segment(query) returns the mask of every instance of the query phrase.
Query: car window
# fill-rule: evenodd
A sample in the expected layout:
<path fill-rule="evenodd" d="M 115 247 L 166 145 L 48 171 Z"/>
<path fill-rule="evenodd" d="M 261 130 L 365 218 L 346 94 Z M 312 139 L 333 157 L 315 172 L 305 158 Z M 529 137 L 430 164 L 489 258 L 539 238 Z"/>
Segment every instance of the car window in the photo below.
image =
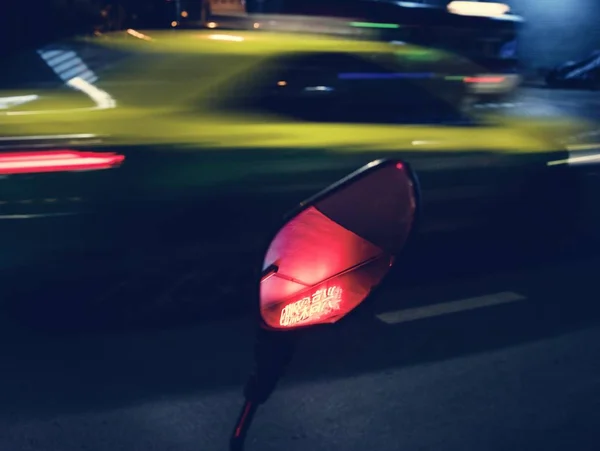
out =
<path fill-rule="evenodd" d="M 260 74 L 255 78 L 241 77 L 229 83 L 229 99 L 221 107 L 247 113 L 263 113 L 279 115 L 305 121 L 389 123 L 422 122 L 465 119 L 460 113 L 458 106 L 460 95 L 458 88 L 453 93 L 451 87 L 426 66 L 417 67 L 406 62 L 392 53 L 362 54 L 324 52 L 280 56 L 270 60 L 261 66 Z"/>

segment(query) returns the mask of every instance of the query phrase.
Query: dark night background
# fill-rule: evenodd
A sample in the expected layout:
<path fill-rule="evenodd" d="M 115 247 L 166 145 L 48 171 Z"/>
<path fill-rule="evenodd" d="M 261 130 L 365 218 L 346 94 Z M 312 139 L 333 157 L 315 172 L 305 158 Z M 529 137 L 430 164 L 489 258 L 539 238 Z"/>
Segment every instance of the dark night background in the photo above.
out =
<path fill-rule="evenodd" d="M 124 133 L 129 106 L 125 101 L 79 119 L 79 113 L 41 115 L 29 120 L 5 116 L 0 103 L 0 147 L 6 152 L 38 152 L 38 147 L 108 150 L 127 155 L 127 164 L 115 171 L 69 171 L 69 179 L 0 176 L 0 451 L 215 451 L 225 449 L 242 401 L 242 389 L 252 365 L 256 326 L 257 250 L 262 251 L 269 221 L 279 224 L 282 214 L 298 202 L 365 163 L 384 156 L 357 132 L 334 152 L 326 140 L 310 156 L 301 146 L 282 144 L 283 149 L 258 147 L 279 135 L 269 132 L 255 148 L 211 149 L 212 138 L 183 147 L 171 128 L 179 118 L 195 132 L 207 124 L 186 102 L 172 117 L 156 106 L 172 88 L 176 94 L 199 81 L 176 65 L 159 67 L 149 58 L 147 79 L 137 94 L 141 107 Z M 553 89 L 540 83 L 525 83 L 508 102 L 476 105 L 502 119 L 488 128 L 472 123 L 403 126 L 394 142 L 420 179 L 422 210 L 416 236 L 379 292 L 343 322 L 304 334 L 288 372 L 272 398 L 260 409 L 248 438 L 247 451 L 434 451 L 597 451 L 600 404 L 600 202 L 600 83 L 592 89 Z M 168 28 L 175 17 L 174 0 L 0 0 L 0 75 L 11 74 L 10 57 L 26 50 L 39 61 L 29 72 L 47 70 L 34 50 L 60 39 L 101 30 Z M 520 58 L 531 74 L 600 49 L 600 0 L 503 0 L 527 20 L 519 39 Z M 112 146 L 109 136 L 95 136 L 95 117 L 109 118 L 117 141 L 139 126 L 143 134 L 157 123 L 171 141 Z M 109 206 L 111 215 L 97 214 L 36 219 L 21 213 L 56 211 L 65 204 L 72 210 Z M 122 77 L 97 83 L 116 98 L 139 86 L 124 69 Z M 583 132 L 555 144 L 549 125 L 570 119 Z M 222 172 L 231 177 L 221 197 L 204 188 Z M 76 135 L 46 135 L 45 117 Z M 539 154 L 520 153 L 519 143 L 544 143 Z M 182 0 L 182 10 L 199 12 L 199 0 Z M 60 90 L 52 86 L 40 88 L 40 98 Z M 294 2 L 344 2 L 348 0 L 268 0 Z M 180 43 L 177 31 L 157 34 Z M 84 95 L 61 86 L 60 94 Z M 64 263 L 56 256 L 64 239 Z M 507 149 L 482 151 L 497 143 Z M 217 69 L 200 58 L 198 66 Z M 227 236 L 227 247 L 213 237 Z M 188 60 L 176 54 L 174 63 Z"/>
<path fill-rule="evenodd" d="M 173 2 L 165 0 L 33 0 L 29 1 L 4 1 L 1 8 L 5 10 L 0 15 L 1 53 L 6 54 L 24 47 L 36 46 L 55 39 L 79 33 L 90 32 L 104 21 L 100 10 L 112 8 L 113 27 L 119 28 L 119 21 L 113 12 L 119 11 L 122 18 L 121 27 L 132 26 L 143 28 L 153 28 L 167 26 L 173 18 Z M 549 67 L 568 60 L 581 58 L 600 47 L 600 29 L 597 25 L 597 18 L 600 14 L 600 3 L 596 0 L 507 0 L 513 11 L 527 19 L 520 42 L 521 57 L 528 62 L 529 69 Z M 426 0 L 432 4 L 449 3 L 445 0 Z"/>

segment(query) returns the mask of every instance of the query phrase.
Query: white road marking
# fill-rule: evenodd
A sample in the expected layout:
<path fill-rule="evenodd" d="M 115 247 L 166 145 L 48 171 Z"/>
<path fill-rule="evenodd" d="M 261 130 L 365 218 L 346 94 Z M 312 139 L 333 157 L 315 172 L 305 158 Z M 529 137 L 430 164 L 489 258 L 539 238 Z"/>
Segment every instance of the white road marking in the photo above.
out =
<path fill-rule="evenodd" d="M 68 50 L 48 50 L 42 49 L 37 51 L 38 53 L 46 63 L 63 81 L 67 82 L 72 79 L 78 77 L 84 79 L 88 82 L 92 83 L 96 81 L 97 77 L 77 54 L 76 52 Z"/>
<path fill-rule="evenodd" d="M 69 86 L 85 94 L 89 97 L 96 103 L 95 107 L 58 110 L 18 111 L 10 111 L 2 114 L 10 116 L 14 116 L 84 112 L 108 109 L 116 107 L 116 100 L 107 93 L 94 85 L 98 78 L 95 74 L 75 52 L 66 50 L 50 50 L 42 49 L 37 52 L 51 69 Z"/>
<path fill-rule="evenodd" d="M 445 303 L 431 305 L 403 310 L 388 312 L 376 315 L 379 320 L 388 324 L 395 324 L 459 312 L 509 303 L 526 300 L 526 297 L 518 293 L 512 292 L 502 292 L 498 293 Z"/>
<path fill-rule="evenodd" d="M 66 82 L 67 85 L 85 94 L 89 97 L 96 103 L 95 107 L 58 110 L 23 111 L 18 111 L 3 113 L 12 116 L 23 115 L 56 114 L 63 113 L 83 112 L 110 109 L 116 107 L 116 100 L 108 93 L 100 89 L 94 85 L 80 77 L 75 77 Z"/>
<path fill-rule="evenodd" d="M 27 95 L 23 96 L 4 97 L 0 98 L 0 109 L 5 109 L 24 104 L 38 99 L 40 97 L 36 95 Z"/>
<path fill-rule="evenodd" d="M 549 166 L 554 166 L 564 164 L 572 165 L 576 164 L 595 163 L 600 162 L 600 154 L 593 154 L 595 155 L 590 155 L 578 157 L 570 157 L 567 159 L 554 161 L 546 163 Z"/>
<path fill-rule="evenodd" d="M 72 51 L 66 51 L 56 54 L 51 54 L 48 56 L 43 53 L 39 53 L 41 56 L 51 68 L 57 67 L 60 64 L 64 62 L 77 57 L 76 53 Z"/>
<path fill-rule="evenodd" d="M 75 77 L 67 82 L 68 85 L 88 95 L 96 104 L 98 109 L 108 109 L 116 107 L 116 101 L 107 92 L 100 89 L 80 77 Z"/>
<path fill-rule="evenodd" d="M 572 165 L 594 163 L 600 163 L 600 142 L 593 142 L 595 143 L 579 144 L 572 144 L 565 146 L 569 152 L 569 157 L 566 159 L 551 161 L 546 164 L 549 166 L 553 166 L 565 164 Z M 595 151 L 597 152 L 590 152 Z"/>

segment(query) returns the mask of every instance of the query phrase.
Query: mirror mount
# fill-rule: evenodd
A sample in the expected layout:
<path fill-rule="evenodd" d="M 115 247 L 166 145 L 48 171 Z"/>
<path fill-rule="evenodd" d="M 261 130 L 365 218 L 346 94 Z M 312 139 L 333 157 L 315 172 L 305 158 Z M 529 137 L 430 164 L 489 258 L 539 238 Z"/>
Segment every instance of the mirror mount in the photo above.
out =
<path fill-rule="evenodd" d="M 244 446 L 245 438 L 254 416 L 259 406 L 267 401 L 273 392 L 292 359 L 296 348 L 296 332 L 277 332 L 258 327 L 254 349 L 254 356 L 255 366 L 244 388 L 245 401 L 231 436 L 230 445 L 230 451 L 242 451 Z"/>
<path fill-rule="evenodd" d="M 276 264 L 272 264 L 266 268 L 262 273 L 260 282 L 262 283 L 263 282 L 274 276 L 278 273 L 279 269 L 279 268 Z"/>

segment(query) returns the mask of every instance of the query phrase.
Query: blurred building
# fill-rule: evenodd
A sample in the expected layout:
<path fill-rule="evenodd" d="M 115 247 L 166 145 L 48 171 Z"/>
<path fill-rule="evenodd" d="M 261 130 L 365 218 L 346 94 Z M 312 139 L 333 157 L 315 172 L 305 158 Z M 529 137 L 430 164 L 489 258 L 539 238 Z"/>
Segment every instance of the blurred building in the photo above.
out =
<path fill-rule="evenodd" d="M 522 34 L 521 51 L 525 59 L 529 59 L 538 67 L 552 66 L 559 63 L 574 59 L 579 59 L 600 48 L 600 1 L 596 0 L 507 0 L 507 3 L 529 20 Z"/>
<path fill-rule="evenodd" d="M 121 29 L 127 27 L 148 28 L 167 27 L 177 16 L 177 7 L 189 14 L 190 18 L 199 16 L 202 0 L 16 0 L 12 1 L 2 0 L 0 4 L 0 56 L 11 53 L 20 48 L 37 45 L 66 36 L 89 32 L 99 25 L 108 30 Z M 600 0 L 497 0 L 509 4 L 515 13 L 523 16 L 527 22 L 523 28 L 518 50 L 522 60 L 527 61 L 531 68 L 547 67 L 573 59 L 578 59 L 600 48 Z M 450 0 L 412 0 L 416 2 L 445 6 Z M 248 0 L 249 4 L 257 0 Z M 325 4 L 329 0 L 320 0 Z"/>
<path fill-rule="evenodd" d="M 106 31 L 123 29 L 130 26 L 154 28 L 168 26 L 172 20 L 172 0 L 20 0 L 10 1 L 0 0 L 0 58 L 16 53 L 25 48 L 36 48 L 52 41 L 73 35 L 93 33 L 97 29 Z"/>
<path fill-rule="evenodd" d="M 519 52 L 523 60 L 528 61 L 531 67 L 549 67 L 562 62 L 583 57 L 600 48 L 600 1 L 596 0 L 495 0 L 508 4 L 515 13 L 523 16 L 527 22 L 523 28 L 519 45 Z M 450 0 L 424 0 L 424 3 L 443 5 L 447 4 Z"/>
<path fill-rule="evenodd" d="M 5 56 L 19 51 L 20 49 L 39 46 L 50 41 L 68 36 L 87 32 L 91 29 L 98 14 L 98 2 L 94 0 L 46 0 L 42 1 L 30 0 L 21 0 L 19 1 L 1 2 L 3 6 L 0 16 L 0 55 Z"/>
<path fill-rule="evenodd" d="M 581 58 L 600 48 L 600 27 L 597 23 L 600 19 L 600 0 L 478 0 L 482 2 L 497 2 L 509 4 L 512 12 L 523 17 L 526 21 L 521 30 L 518 46 L 518 52 L 520 57 L 532 70 L 541 67 L 550 67 L 569 60 Z M 326 11 L 328 5 L 335 5 L 335 9 L 344 8 L 345 0 L 280 0 L 288 5 L 294 3 L 303 5 L 309 3 L 316 3 Z M 452 0 L 403 0 L 407 3 L 420 3 L 444 7 Z"/>

